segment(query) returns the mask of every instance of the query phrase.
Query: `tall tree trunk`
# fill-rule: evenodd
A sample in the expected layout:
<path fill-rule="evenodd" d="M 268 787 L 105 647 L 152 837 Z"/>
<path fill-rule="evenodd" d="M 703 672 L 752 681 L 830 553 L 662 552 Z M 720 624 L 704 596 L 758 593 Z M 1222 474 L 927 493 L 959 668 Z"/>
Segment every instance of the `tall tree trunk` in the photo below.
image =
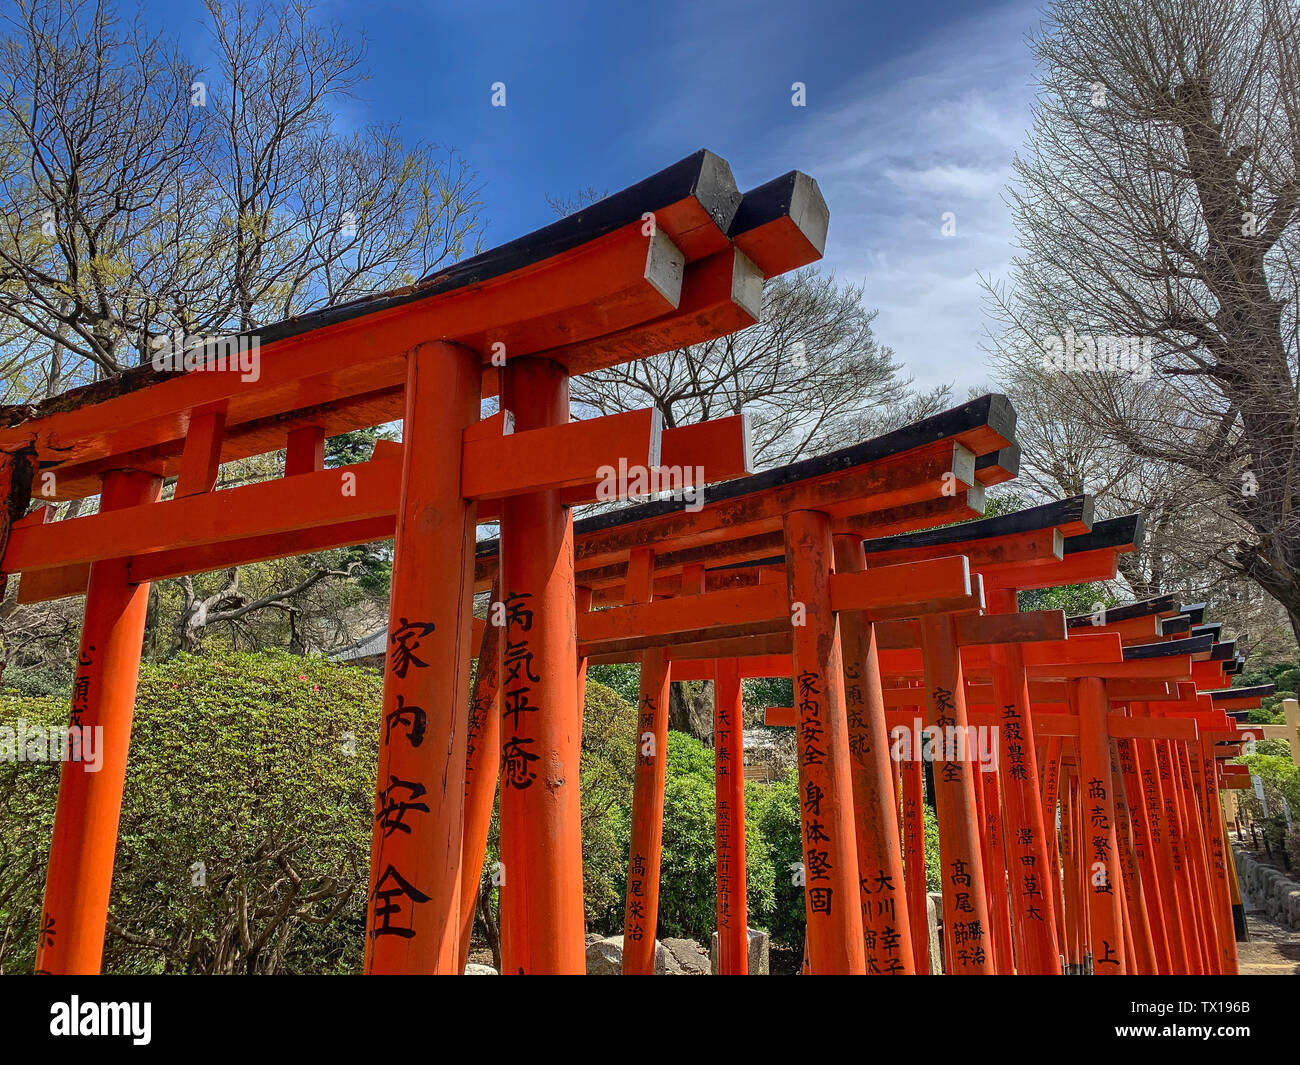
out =
<path fill-rule="evenodd" d="M 707 743 L 711 743 L 713 728 L 713 685 L 702 682 L 673 682 L 670 691 L 669 724 L 670 729 L 686 733 Z"/>
<path fill-rule="evenodd" d="M 498 973 L 502 973 L 502 959 L 499 926 L 496 917 L 492 911 L 490 894 L 480 883 L 477 902 L 477 912 L 479 920 L 479 924 L 483 931 L 493 958 L 493 965 Z"/>

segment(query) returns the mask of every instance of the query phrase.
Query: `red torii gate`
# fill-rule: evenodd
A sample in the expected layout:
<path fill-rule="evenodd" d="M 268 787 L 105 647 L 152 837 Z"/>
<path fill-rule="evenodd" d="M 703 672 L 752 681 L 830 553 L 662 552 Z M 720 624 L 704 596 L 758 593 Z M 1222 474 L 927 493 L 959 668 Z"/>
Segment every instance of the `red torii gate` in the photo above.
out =
<path fill-rule="evenodd" d="M 805 521 L 831 529 L 915 527 L 948 517 L 967 516 L 983 503 L 976 486 L 1005 478 L 1016 458 L 1010 436 L 1015 417 L 1001 397 L 986 397 L 862 445 L 709 489 L 700 510 L 689 511 L 679 502 L 659 502 L 581 521 L 574 551 L 580 562 L 600 564 L 579 572 L 576 580 L 598 603 L 614 597 L 627 605 L 577 617 L 580 657 L 589 662 L 642 659 L 642 744 L 662 753 L 666 730 L 667 657 L 704 638 L 780 630 L 796 633 L 808 634 L 802 659 L 820 679 L 808 683 L 806 695 L 826 697 L 825 710 L 818 702 L 816 736 L 827 748 L 805 764 L 804 788 L 826 812 L 805 819 L 810 944 L 819 971 L 864 971 L 861 927 L 855 907 L 835 906 L 833 899 L 858 894 L 853 806 L 849 798 L 848 736 L 832 727 L 844 720 L 834 613 L 864 607 L 897 614 L 975 606 L 965 563 L 955 558 L 913 568 L 903 576 L 830 573 L 830 547 L 801 526 Z M 662 816 L 663 757 L 647 757 L 643 748 L 638 766 L 623 971 L 651 972 L 658 871 L 657 842 Z M 738 729 L 726 725 L 725 708 L 737 706 L 739 674 L 720 666 L 719 809 L 728 823 L 719 825 L 719 850 L 725 855 L 743 853 L 743 799 L 727 768 L 741 763 Z M 743 905 L 743 865 L 726 861 L 720 869 L 720 947 L 726 972 L 742 964 L 744 920 L 731 920 L 730 908 Z M 797 560 L 785 590 L 752 571 L 703 569 L 751 557 L 782 543 Z M 486 583 L 494 571 L 496 544 L 480 546 L 479 580 Z M 486 839 L 486 824 L 477 825 L 475 847 Z M 670 590 L 678 597 L 654 600 L 653 592 Z M 901 953 L 911 959 L 904 926 Z"/>
<path fill-rule="evenodd" d="M 1122 677 L 1144 674 L 1154 677 L 1160 675 L 1162 671 L 1160 667 L 1149 662 L 1151 658 L 1166 651 L 1165 648 L 1134 648 L 1125 656 L 1129 661 L 1121 665 L 1117 663 L 1117 669 L 1089 669 L 1081 668 L 1071 671 L 1067 671 L 1065 675 L 1091 673 L 1111 674 Z M 1118 689 L 1123 698 L 1131 700 L 1135 697 L 1153 698 L 1170 694 L 1170 685 L 1161 683 L 1157 687 L 1147 682 L 1144 689 L 1144 682 L 1120 679 L 1110 681 L 1111 686 Z M 1091 534 L 1087 537 L 1074 538 L 1077 554 L 1082 548 L 1089 547 L 1096 549 L 1101 539 L 1108 539 L 1115 544 L 1125 544 L 1131 549 L 1133 536 L 1116 536 L 1117 531 L 1123 528 L 1125 523 L 1112 523 L 1112 530 L 1098 530 L 1099 536 Z M 1121 858 L 1128 861 L 1131 850 L 1131 841 L 1125 833 L 1128 827 L 1128 820 L 1122 790 L 1117 793 L 1118 814 L 1113 813 L 1108 816 L 1108 820 L 1115 820 L 1120 834 L 1119 845 Z M 1190 645 L 1167 649 L 1168 653 L 1176 653 L 1184 656 L 1194 651 L 1201 652 L 1209 652 L 1208 638 L 1204 641 L 1200 640 L 1194 641 L 1205 646 L 1194 647 Z M 1156 971 L 1150 965 L 1150 936 L 1145 927 L 1145 920 L 1143 920 L 1142 941 L 1140 945 L 1145 948 L 1143 953 L 1144 963 L 1148 966 L 1146 971 Z M 1125 914 L 1126 920 L 1132 915 L 1145 919 L 1145 909 L 1141 906 L 1139 894 L 1139 904 L 1130 903 Z M 1134 955 L 1133 938 L 1133 930 L 1126 926 L 1125 933 L 1130 958 Z M 1130 887 L 1140 892 L 1141 886 L 1140 882 L 1130 883 L 1136 880 L 1130 868 L 1125 886 L 1127 891 Z M 895 694 L 899 697 L 912 701 L 916 700 L 916 692 L 902 689 Z M 948 534 L 951 540 L 962 533 L 961 529 L 939 531 Z M 1119 875 L 1112 873 L 1108 880 L 1116 883 L 1120 882 Z M 1136 532 L 1136 524 L 1129 520 L 1128 529 Z M 1055 698 L 1064 700 L 1065 692 L 1055 693 Z M 971 527 L 991 524 L 988 522 L 975 522 Z M 888 557 L 893 561 L 897 561 L 901 556 L 896 554 Z M 989 723 L 993 725 L 999 724 L 996 718 L 990 718 Z M 1117 775 L 1108 771 L 1107 775 L 1118 781 Z M 770 641 L 765 641 L 768 650 L 774 649 Z M 897 540 L 906 541 L 914 538 L 898 537 Z M 962 550 L 971 550 L 970 545 L 964 545 Z M 1113 574 L 1100 573 L 1095 576 L 1108 576 Z M 1133 631 L 1133 625 L 1126 625 L 1126 629 Z M 1204 809 L 1204 802 L 1198 804 L 1199 809 Z M 1077 725 L 1073 730 L 1073 734 L 1078 735 Z M 923 538 L 933 534 L 918 534 Z M 1241 692 L 1243 697 L 1253 693 Z M 1187 628 L 1184 617 L 1183 632 Z M 1001 556 L 1004 561 L 1008 561 L 1007 556 Z M 1223 900 L 1221 892 L 1217 901 Z M 1113 647 L 1118 651 L 1118 643 Z M 1054 580 L 1043 583 L 1056 583 Z M 1047 668 L 1045 664 L 1039 670 Z M 1172 679 L 1176 679 L 1176 670 Z M 1189 667 L 1183 666 L 1184 672 Z M 1115 735 L 1125 734 L 1121 731 Z M 1226 697 L 1230 693 L 1222 693 Z M 1099 776 L 1094 779 L 1104 779 Z M 1212 835 L 1206 838 L 1214 839 Z"/>
<path fill-rule="evenodd" d="M 49 871 L 38 970 L 65 974 L 99 969 L 149 581 L 394 536 L 396 549 L 367 918 L 367 972 L 460 971 L 483 851 L 476 841 L 502 770 L 503 948 L 506 972 L 579 972 L 585 969 L 577 785 L 583 662 L 641 657 L 649 749 L 638 775 L 635 856 L 657 866 L 668 673 L 675 661 L 715 662 L 721 708 L 736 716 L 744 665 L 780 653 L 797 688 L 810 956 L 815 971 L 865 972 L 872 918 L 897 916 L 896 972 L 909 966 L 892 768 L 882 759 L 889 677 L 909 673 L 880 648 L 880 621 L 911 616 L 927 690 L 901 689 L 903 699 L 925 698 L 934 722 L 970 722 L 963 636 L 1006 650 L 987 651 L 993 698 L 1017 707 L 1021 730 L 1034 724 L 1032 642 L 1049 631 L 1026 619 L 975 616 L 1015 612 L 1015 589 L 1114 576 L 1114 553 L 1134 540 L 1132 520 L 1109 545 L 1094 530 L 1020 536 L 1003 556 L 982 558 L 975 575 L 954 542 L 978 537 L 970 530 L 877 549 L 896 564 L 868 570 L 862 540 L 971 517 L 983 510 L 982 488 L 1015 473 L 1014 414 L 1002 396 L 985 398 L 852 449 L 710 489 L 699 514 L 665 501 L 574 525 L 567 508 L 596 498 L 602 469 L 704 467 L 706 482 L 738 477 L 749 471 L 743 418 L 664 432 L 652 410 L 571 423 L 567 376 L 728 333 L 757 320 L 763 280 L 819 258 L 828 214 L 812 179 L 795 172 L 741 196 L 724 161 L 704 151 L 581 213 L 407 288 L 271 326 L 257 334 L 266 362 L 256 383 L 230 372 L 155 373 L 149 368 L 0 416 L 0 471 L 9 499 L 0 528 L 0 573 L 22 573 L 22 602 L 87 594 L 72 723 L 105 728 L 103 772 L 64 765 Z M 1078 733 L 1063 733 L 1089 782 L 1097 781 L 1109 832 L 1132 821 L 1111 790 L 1126 770 L 1112 763 L 1109 677 L 1166 677 L 1164 691 L 1127 699 L 1161 721 L 1189 717 L 1219 739 L 1193 753 L 1174 724 L 1148 728 L 1176 816 L 1199 850 L 1187 858 L 1201 890 L 1183 940 L 1205 970 L 1231 967 L 1221 916 L 1225 881 L 1208 804 L 1220 780 L 1213 745 L 1241 734 L 1191 683 L 1221 683 L 1232 649 L 1188 634 L 1187 673 L 1117 669 L 1162 657 L 1150 650 L 1113 662 L 1067 662 Z M 994 949 L 988 913 L 1006 900 L 981 882 L 995 864 L 998 793 L 959 766 L 939 791 L 948 878 L 970 889 L 972 950 L 951 960 L 960 971 L 1010 970 L 1010 938 Z M 351 467 L 324 469 L 325 437 L 403 417 L 404 440 Z M 732 855 L 720 893 L 732 906 L 743 871 L 743 795 L 719 774 L 720 852 Z M 1137 939 L 1116 900 L 1093 900 L 1082 923 L 1089 942 L 1139 955 Z M 502 624 L 484 625 L 474 713 L 466 723 L 473 592 L 495 580 Z M 284 448 L 284 478 L 214 492 L 219 464 Z M 100 496 L 99 514 L 53 522 L 48 506 L 24 515 L 34 490 L 43 500 Z M 650 941 L 626 953 L 634 970 L 652 963 L 653 915 L 628 903 L 628 929 L 643 919 Z M 722 715 L 718 749 L 739 765 L 739 730 Z M 739 968 L 744 914 L 726 936 L 727 965 Z M 1032 789 L 1017 784 L 1016 825 L 1033 823 Z M 475 546 L 475 526 L 500 521 L 500 546 Z M 781 549 L 786 589 L 772 583 L 771 551 Z M 502 413 L 481 420 L 481 399 L 500 394 Z M 882 898 L 866 899 L 872 857 Z M 1141 623 L 1114 634 L 1135 644 Z M 1025 958 L 1044 946 L 1020 937 Z"/>
<path fill-rule="evenodd" d="M 1002 594 L 998 605 L 1015 609 L 1014 591 L 1005 592 L 1008 581 L 1034 587 L 1114 576 L 1116 552 L 1133 549 L 1137 524 L 1132 518 L 1103 523 L 1093 534 L 1090 501 L 1080 497 L 1016 513 L 950 527 L 868 541 L 858 549 L 880 566 L 914 563 L 955 551 L 965 554 L 989 596 Z M 966 951 L 979 966 L 992 967 L 995 952 L 1006 956 L 997 967 L 1010 972 L 1011 947 L 1005 875 L 1000 862 L 995 869 L 982 859 L 1001 846 L 998 789 L 976 773 L 968 807 L 939 807 L 941 841 L 952 841 L 965 824 L 979 825 L 979 847 L 972 842 L 953 860 L 962 864 L 953 875 L 972 879 L 970 895 L 987 900 L 984 910 L 975 903 L 962 904 L 955 891 L 947 892 L 946 907 L 969 906 L 983 928 L 993 927 L 1001 951 Z M 998 730 L 1015 728 L 1021 738 L 1008 746 L 1026 752 L 1034 750 L 1026 697 L 1023 654 L 1040 650 L 1029 641 L 1064 637 L 1064 620 L 1058 612 L 1050 625 L 1048 616 L 1005 618 L 1000 622 L 955 619 L 951 646 L 983 644 L 994 662 L 998 699 L 1016 718 L 995 724 Z M 1041 877 L 1047 865 L 1034 759 L 1022 756 L 1014 766 L 1000 759 L 1009 828 Z M 915 659 L 916 673 L 940 674 L 937 688 L 955 694 L 958 663 L 925 630 L 888 623 L 879 627 L 880 661 L 874 651 L 864 672 L 887 673 L 897 666 L 889 653 L 903 647 L 925 647 L 926 654 Z M 1052 921 L 1036 920 L 1040 913 L 1022 893 L 1015 897 L 1017 952 L 1023 972 L 1060 972 Z M 880 706 L 918 704 L 923 693 L 913 689 L 882 692 L 877 679 L 874 698 L 867 691 L 863 698 Z M 913 875 L 907 881 L 909 911 L 918 920 L 924 915 L 924 883 Z M 915 810 L 920 781 L 918 760 L 915 775 L 904 768 L 905 805 Z M 923 864 L 919 833 L 908 830 L 910 868 Z M 975 891 L 974 874 L 967 871 L 977 854 L 989 891 Z M 952 931 L 960 916 L 951 908 L 944 925 Z M 896 797 L 892 786 L 879 793 L 892 807 Z M 930 724 L 938 724 L 939 712 L 953 707 L 935 707 Z M 1090 655 L 1080 651 L 1082 661 L 1098 659 L 1095 647 Z M 1117 642 L 1100 653 L 1119 655 Z M 888 783 L 893 774 L 886 763 L 882 779 Z M 784 650 L 769 641 L 764 651 Z M 924 954 L 918 954 L 917 967 L 923 971 Z M 1066 561 L 1067 542 L 1074 557 Z M 965 726 L 953 717 L 952 728 Z M 882 716 L 878 734 L 885 734 Z"/>
<path fill-rule="evenodd" d="M 148 583 L 152 580 L 395 536 L 396 546 L 368 914 L 366 969 L 370 972 L 453 972 L 461 936 L 461 850 L 475 527 L 482 520 L 501 521 L 506 650 L 522 644 L 529 656 L 530 703 L 502 730 L 510 785 L 502 799 L 502 849 L 510 870 L 502 923 L 507 972 L 580 972 L 585 969 L 577 795 L 578 673 L 573 637 L 572 491 L 595 483 L 600 467 L 659 466 L 662 432 L 652 412 L 570 423 L 568 376 L 723 335 L 757 321 L 763 280 L 820 258 L 829 214 L 813 180 L 795 171 L 742 196 L 724 160 L 704 151 L 549 227 L 400 289 L 269 326 L 257 333 L 262 364 L 256 382 L 214 365 L 174 375 L 145 367 L 31 407 L 7 409 L 0 420 L 0 469 L 8 502 L 0 532 L 0 573 L 21 573 L 24 602 L 86 593 L 86 615 L 73 706 L 73 722 L 104 727 L 104 771 L 91 775 L 75 762 L 64 765 L 47 883 L 38 972 L 89 973 L 100 966 Z M 401 418 L 403 444 L 379 447 L 370 462 L 324 470 L 325 437 Z M 285 477 L 214 492 L 219 464 L 286 448 Z M 33 490 L 44 500 L 101 496 L 98 515 L 52 522 L 48 506 L 24 517 Z M 690 466 L 716 466 L 706 442 L 735 439 L 735 423 L 682 440 Z M 497 393 L 506 415 L 480 422 L 480 401 Z M 175 477 L 173 498 L 159 500 L 164 479 Z"/>
<path fill-rule="evenodd" d="M 754 644 L 761 643 L 771 646 L 772 639 L 757 636 L 751 637 L 742 636 L 729 639 L 715 639 L 713 631 L 700 631 L 683 634 L 679 633 L 676 638 L 676 644 L 672 649 L 675 668 L 679 667 L 682 659 L 686 657 L 698 659 L 716 657 L 725 659 L 725 655 L 741 650 L 750 651 L 754 650 L 753 646 L 745 647 L 746 642 L 752 640 Z M 884 841 L 897 838 L 896 828 L 888 831 L 876 831 L 876 839 Z M 715 667 L 704 667 L 703 675 L 710 673 L 714 668 L 719 669 L 726 668 L 728 673 L 735 673 L 739 672 L 733 667 L 724 667 L 723 662 L 719 662 Z M 737 577 L 743 575 L 752 577 L 752 567 L 747 566 L 740 570 L 733 570 L 730 576 Z M 1079 519 L 1073 518 L 1064 519 L 1062 525 L 1069 530 L 1074 531 Z M 860 818 L 857 826 L 860 840 L 864 830 L 864 824 L 870 819 L 874 825 L 874 818 Z M 869 874 L 865 874 L 860 879 L 865 881 L 872 877 L 878 876 L 884 867 L 875 867 Z M 853 612 L 847 612 L 841 615 L 841 624 L 847 634 L 848 628 L 845 619 L 853 616 Z M 884 881 L 892 880 L 901 886 L 901 868 L 899 868 L 899 875 L 895 877 L 885 876 Z M 889 807 L 886 803 L 882 816 L 887 817 L 896 822 L 896 816 L 889 813 Z M 764 570 L 760 570 L 759 579 L 761 580 L 772 572 L 770 566 Z M 1020 636 L 1028 635 L 1028 630 L 1025 626 L 1025 619 L 1021 620 Z M 855 773 L 855 791 L 861 791 L 856 782 L 867 773 Z M 1010 558 L 1003 544 L 1003 551 L 997 557 L 1005 561 Z M 789 639 L 788 634 L 784 639 L 783 647 L 788 655 Z M 1058 613 L 1057 622 L 1063 636 L 1063 620 Z M 724 572 L 713 571 L 717 578 L 724 578 L 729 575 Z M 788 621 L 782 621 L 781 626 L 789 634 L 790 628 Z M 1053 545 L 1058 556 L 1062 548 L 1059 542 Z M 892 915 L 899 907 L 894 907 L 891 898 L 889 911 Z M 784 671 L 787 675 L 790 671 L 789 660 L 787 657 Z M 848 542 L 852 538 L 843 534 L 837 539 Z M 631 649 L 634 643 L 630 641 L 625 641 L 624 648 Z M 886 763 L 886 769 L 883 779 L 888 781 L 890 773 Z M 854 715 L 850 713 L 849 718 L 851 729 L 853 727 Z M 885 755 L 885 749 L 883 745 L 877 745 L 881 754 Z M 703 642 L 697 642 L 693 647 L 689 641 L 700 641 L 703 637 Z M 859 677 L 863 675 L 860 669 L 856 671 Z M 1075 501 L 1076 508 L 1081 505 L 1079 501 Z M 897 850 L 896 843 L 893 850 L 896 856 Z M 761 546 L 766 547 L 771 546 L 765 542 Z M 1061 534 L 1057 532 L 1057 536 L 1058 542 Z M 1114 648 L 1118 653 L 1118 643 Z M 863 803 L 857 802 L 860 809 Z M 856 543 L 860 545 L 860 536 Z M 848 641 L 846 636 L 845 642 L 847 647 Z M 768 563 L 774 560 L 763 560 Z M 724 883 L 720 888 L 726 888 Z M 970 602 L 967 606 L 974 606 Z M 897 860 L 895 856 L 895 869 Z M 1082 526 L 1086 528 L 1086 522 Z M 746 631 L 752 632 L 752 628 Z M 642 646 L 640 643 L 634 646 Z M 974 523 L 978 525 L 985 523 Z M 839 545 L 837 541 L 837 550 Z M 679 677 L 681 672 L 679 668 Z"/>

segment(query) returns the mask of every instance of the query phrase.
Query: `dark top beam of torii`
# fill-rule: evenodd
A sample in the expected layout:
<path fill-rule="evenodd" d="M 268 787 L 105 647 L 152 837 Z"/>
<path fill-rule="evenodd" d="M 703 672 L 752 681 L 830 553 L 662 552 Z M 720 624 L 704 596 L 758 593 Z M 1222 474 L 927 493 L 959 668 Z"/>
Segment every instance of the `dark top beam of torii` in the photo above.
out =
<path fill-rule="evenodd" d="M 483 395 L 497 393 L 499 348 L 507 358 L 538 354 L 577 373 L 712 339 L 754 323 L 760 314 L 762 281 L 821 258 L 829 214 L 814 180 L 796 170 L 741 195 L 724 160 L 703 150 L 655 175 L 545 228 L 399 289 L 274 323 L 249 335 L 260 344 L 259 378 L 250 381 L 230 372 L 167 372 L 144 366 L 37 404 L 0 409 L 0 451 L 15 468 L 6 479 L 11 523 L 18 523 L 30 494 L 47 501 L 94 495 L 106 470 L 133 467 L 164 478 L 283 448 L 302 429 L 322 437 L 402 417 L 406 352 L 419 343 L 447 339 L 476 348 L 483 362 Z M 378 482 L 367 507 L 335 508 L 337 490 L 312 493 L 306 479 L 294 484 L 293 516 L 278 524 L 251 519 L 202 543 L 176 538 L 189 553 L 131 575 L 145 580 L 390 537 L 396 462 L 357 465 L 356 472 Z M 0 522 L 5 572 L 43 571 L 24 585 L 26 602 L 78 594 L 91 558 L 68 544 L 32 555 L 33 540 L 47 541 L 47 532 L 26 529 L 20 551 L 8 551 L 8 524 Z M 149 522 L 174 514 L 176 528 L 212 526 L 204 500 L 168 500 Z M 126 557 L 161 556 L 176 544 L 111 537 Z M 277 546 L 269 541 L 306 529 L 309 541 Z M 233 511 L 266 513 L 250 496 L 248 508 L 223 492 Z M 196 435 L 210 437 L 210 454 L 197 454 Z M 687 452 L 700 438 L 683 433 L 681 443 Z M 117 521 L 133 534 L 137 524 L 121 515 Z M 104 539 L 87 525 L 82 541 Z M 71 570 L 58 568 L 65 545 Z M 211 551 L 212 543 L 243 545 Z"/>
<path fill-rule="evenodd" d="M 508 357 L 541 353 L 578 374 L 732 332 L 756 320 L 762 280 L 820 259 L 830 217 L 815 181 L 796 170 L 742 195 L 725 160 L 704 150 L 551 225 L 406 286 L 281 321 L 230 339 L 258 340 L 263 367 L 260 381 L 241 381 L 238 374 L 159 371 L 149 364 L 44 401 L 0 408 L 0 453 L 34 445 L 41 468 L 60 471 L 53 499 L 95 494 L 105 462 L 149 459 L 158 473 L 173 475 L 185 440 L 188 412 L 209 403 L 230 402 L 221 462 L 283 448 L 284 433 L 300 423 L 323 424 L 330 435 L 402 417 L 402 355 L 417 341 L 456 340 L 480 350 L 485 366 L 484 395 L 497 392 L 492 345 L 503 344 Z M 662 308 L 635 295 L 634 278 L 663 296 Z"/>

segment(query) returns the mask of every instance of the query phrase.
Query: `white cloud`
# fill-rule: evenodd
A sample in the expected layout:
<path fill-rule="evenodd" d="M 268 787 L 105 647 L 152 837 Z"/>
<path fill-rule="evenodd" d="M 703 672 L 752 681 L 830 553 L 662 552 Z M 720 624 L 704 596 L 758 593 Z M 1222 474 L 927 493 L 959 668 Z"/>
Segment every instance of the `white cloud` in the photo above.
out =
<path fill-rule="evenodd" d="M 832 210 L 826 264 L 846 280 L 866 281 L 868 305 L 878 308 L 877 331 L 881 340 L 894 347 L 919 386 L 955 381 L 958 395 L 987 378 L 980 342 L 984 326 L 983 293 L 978 276 L 1004 274 L 1016 239 L 1003 193 L 1012 176 L 1011 163 L 1029 128 L 1034 66 L 1023 36 L 1035 20 L 1035 8 L 1018 2 L 956 22 L 915 51 L 867 71 L 840 96 L 847 101 L 828 113 L 810 109 L 805 117 L 773 133 L 769 146 L 817 178 Z M 944 212 L 955 215 L 956 235 L 941 235 Z"/>

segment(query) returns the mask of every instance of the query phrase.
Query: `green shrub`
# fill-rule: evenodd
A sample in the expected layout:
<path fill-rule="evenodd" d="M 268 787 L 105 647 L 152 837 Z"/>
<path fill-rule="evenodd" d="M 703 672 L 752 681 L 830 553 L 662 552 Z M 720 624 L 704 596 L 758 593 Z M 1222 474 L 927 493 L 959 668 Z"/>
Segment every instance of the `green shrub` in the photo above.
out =
<path fill-rule="evenodd" d="M 24 669 L 13 665 L 4 670 L 3 679 L 5 691 L 22 696 L 48 697 L 57 699 L 64 698 L 72 686 L 73 674 L 71 669 L 56 669 L 42 668 Z"/>
<path fill-rule="evenodd" d="M 627 821 L 634 776 L 637 724 L 634 706 L 606 687 L 588 677 L 584 712 L 581 765 L 585 909 L 592 928 L 603 931 L 616 924 L 621 933 L 628 832 Z"/>
<path fill-rule="evenodd" d="M 1274 675 L 1273 680 L 1279 693 L 1284 691 L 1291 693 L 1288 697 L 1295 698 L 1294 693 L 1300 690 L 1300 668 L 1288 664 L 1285 668 L 1281 669 Z"/>
<path fill-rule="evenodd" d="M 803 942 L 805 921 L 804 890 L 794 883 L 794 866 L 803 861 L 799 793 L 797 770 L 791 768 L 783 777 L 767 785 L 751 784 L 746 790 L 747 816 L 753 818 L 766 843 L 773 880 L 773 894 L 770 907 L 751 913 L 750 925 L 766 928 L 775 942 L 790 946 L 798 946 Z"/>
<path fill-rule="evenodd" d="M 181 657 L 141 669 L 103 967 L 108 972 L 357 972 L 361 965 L 382 681 L 379 673 L 280 652 Z M 590 928 L 605 933 L 621 932 L 637 730 L 635 708 L 592 676 L 587 685 L 581 763 L 585 904 Z M 660 935 L 688 935 L 707 943 L 715 925 L 714 752 L 687 734 L 670 732 L 667 753 Z M 0 971 L 31 971 L 58 783 L 57 764 L 0 760 Z M 783 944 L 802 943 L 805 905 L 790 868 L 801 859 L 798 777 L 793 770 L 769 785 L 750 781 L 745 787 L 749 923 Z M 63 725 L 68 699 L 10 692 L 0 698 L 0 724 Z M 486 869 L 496 860 L 498 836 L 494 817 Z M 240 936 L 237 914 L 249 912 L 250 940 Z M 935 842 L 932 813 L 927 815 L 927 852 Z M 627 675 L 604 674 L 626 688 Z M 927 872 L 937 875 L 936 848 Z"/>
<path fill-rule="evenodd" d="M 1257 743 L 1256 753 L 1239 759 L 1248 766 L 1251 774 L 1260 778 L 1268 806 L 1267 816 L 1253 788 L 1238 792 L 1242 809 L 1251 820 L 1259 824 L 1271 846 L 1277 849 L 1287 847 L 1293 864 L 1300 864 L 1300 849 L 1297 835 L 1288 833 L 1283 803 L 1284 798 L 1294 821 L 1300 821 L 1300 768 L 1293 763 L 1289 753 L 1269 753 L 1259 749 L 1272 744 L 1281 745 L 1281 741 L 1266 741 Z"/>
<path fill-rule="evenodd" d="M 280 652 L 233 653 L 211 658 L 185 657 L 142 667 L 122 812 L 104 964 L 106 972 L 350 972 L 360 968 L 377 749 L 377 724 L 382 682 L 377 674 Z M 30 972 L 59 771 L 58 764 L 0 762 L 0 836 L 12 861 L 0 862 L 0 917 L 4 969 Z M 66 721 L 67 702 L 9 695 L 0 700 L 0 719 L 54 724 Z M 250 936 L 244 942 L 237 915 L 246 911 Z"/>
<path fill-rule="evenodd" d="M 588 666 L 588 684 L 595 683 L 609 689 L 630 706 L 635 707 L 639 700 L 640 664 L 614 663 Z"/>

